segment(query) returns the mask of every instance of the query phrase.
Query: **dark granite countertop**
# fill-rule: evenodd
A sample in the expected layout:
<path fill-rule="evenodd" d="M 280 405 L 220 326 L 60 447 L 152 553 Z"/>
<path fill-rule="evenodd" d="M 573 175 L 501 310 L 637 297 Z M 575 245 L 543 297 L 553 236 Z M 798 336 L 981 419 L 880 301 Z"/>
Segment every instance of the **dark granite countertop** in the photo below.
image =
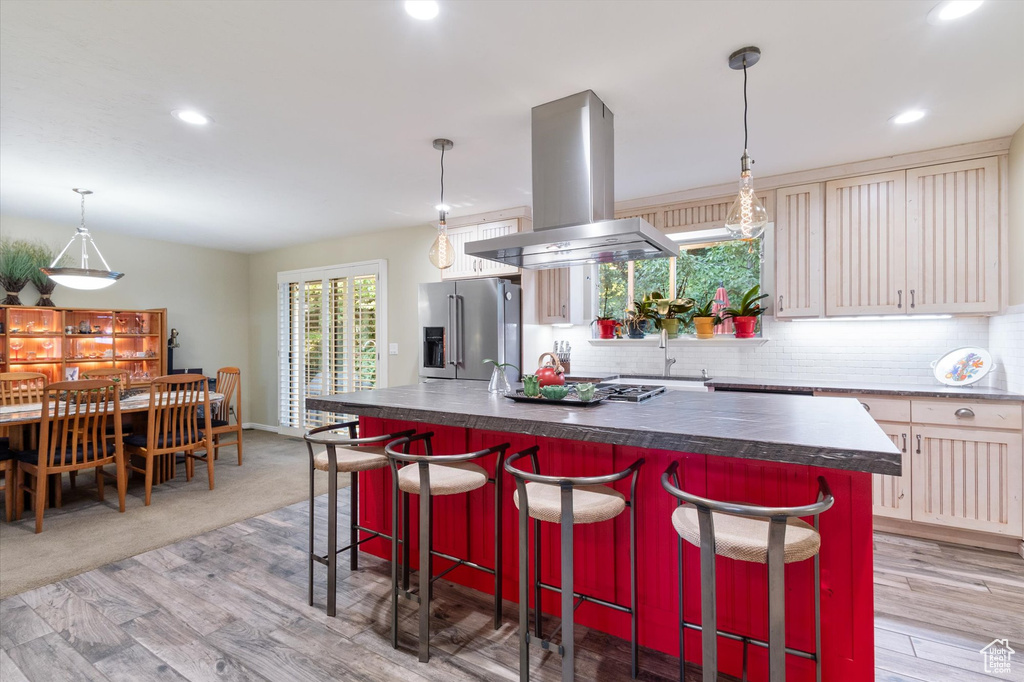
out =
<path fill-rule="evenodd" d="M 643 403 L 603 403 L 591 406 L 523 404 L 487 392 L 485 382 L 441 380 L 426 383 L 318 397 L 307 398 L 307 407 L 324 411 L 574 440 L 749 459 L 791 463 L 838 469 L 897 475 L 901 474 L 901 458 L 898 450 L 855 399 L 742 393 L 669 391 Z"/>
<path fill-rule="evenodd" d="M 892 384 L 866 381 L 842 381 L 838 382 L 797 379 L 753 379 L 734 377 L 714 377 L 705 384 L 712 388 L 728 388 L 755 391 L 794 392 L 815 390 L 845 393 L 860 393 L 897 396 L 992 400 L 1024 401 L 1024 395 L 1012 393 L 994 388 L 978 386 L 950 387 L 938 385 L 932 386 Z"/>

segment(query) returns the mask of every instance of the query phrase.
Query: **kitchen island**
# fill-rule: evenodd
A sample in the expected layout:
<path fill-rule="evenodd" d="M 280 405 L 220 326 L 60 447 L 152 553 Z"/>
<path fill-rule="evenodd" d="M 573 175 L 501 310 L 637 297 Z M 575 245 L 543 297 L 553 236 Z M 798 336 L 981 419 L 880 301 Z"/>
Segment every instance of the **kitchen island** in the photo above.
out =
<path fill-rule="evenodd" d="M 605 474 L 621 470 L 640 457 L 646 458 L 637 486 L 640 645 L 678 655 L 678 607 L 677 536 L 669 519 L 676 502 L 660 486 L 660 477 L 670 462 L 679 460 L 683 488 L 700 496 L 772 505 L 798 505 L 815 500 L 817 475 L 826 476 L 837 503 L 821 517 L 822 635 L 824 680 L 869 680 L 874 674 L 873 630 L 871 473 L 900 475 L 900 453 L 855 399 L 780 395 L 668 392 L 641 403 L 604 403 L 594 406 L 523 404 L 487 392 L 482 382 L 441 381 L 308 399 L 307 408 L 360 416 L 363 437 L 413 428 L 434 431 L 435 453 L 465 453 L 507 441 L 512 452 L 539 444 L 542 473 L 580 476 Z M 611 522 L 576 528 L 576 590 L 621 603 L 629 603 L 628 519 L 623 515 Z M 435 499 L 435 548 L 488 566 L 493 563 L 493 490 L 488 487 L 467 495 Z M 766 567 L 718 558 L 719 628 L 767 640 Z M 787 646 L 813 651 L 813 561 L 787 565 Z M 360 506 L 364 525 L 390 532 L 390 472 L 363 472 Z M 518 594 L 517 567 L 518 526 L 510 476 L 499 475 L 505 490 L 502 529 L 504 595 L 514 600 Z M 584 603 L 577 612 L 577 622 L 627 639 L 629 633 L 628 615 Z M 700 622 L 699 551 L 686 544 L 684 551 L 686 621 Z M 544 581 L 559 585 L 558 528 L 541 523 Z M 741 644 L 719 638 L 719 670 L 738 677 L 742 659 Z M 460 566 L 445 577 L 488 593 L 492 589 L 488 578 Z M 767 679 L 767 652 L 759 647 L 749 647 L 751 680 Z M 789 656 L 788 679 L 814 680 L 812 662 Z M 687 631 L 687 660 L 700 663 L 700 633 Z M 389 559 L 390 545 L 375 539 L 361 546 L 368 552 Z M 558 614 L 557 593 L 544 594 L 543 611 Z M 491 458 L 481 463 L 493 474 L 495 462 Z M 416 557 L 416 532 L 412 533 L 412 555 Z M 449 565 L 438 559 L 435 573 Z M 616 487 L 628 495 L 628 481 Z M 416 507 L 412 507 L 412 528 L 416 528 Z"/>

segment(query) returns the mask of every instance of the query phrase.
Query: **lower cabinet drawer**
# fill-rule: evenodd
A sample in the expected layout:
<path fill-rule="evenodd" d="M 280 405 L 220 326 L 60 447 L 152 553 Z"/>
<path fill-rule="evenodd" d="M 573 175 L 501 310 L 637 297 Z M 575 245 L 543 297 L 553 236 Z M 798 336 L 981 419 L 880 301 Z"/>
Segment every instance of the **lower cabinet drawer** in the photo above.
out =
<path fill-rule="evenodd" d="M 905 398 L 880 397 L 875 395 L 840 393 L 831 393 L 822 391 L 814 393 L 817 395 L 835 397 L 849 397 L 857 399 L 875 421 L 898 422 L 909 422 L 911 413 L 910 400 Z"/>
<path fill-rule="evenodd" d="M 1020 430 L 1022 426 L 1022 407 L 1020 403 L 989 401 L 968 401 L 948 399 L 927 400 L 921 399 L 910 400 L 913 423 L 944 425 L 961 427 L 1005 429 L 1006 430 Z"/>
<path fill-rule="evenodd" d="M 1020 537 L 1024 526 L 1022 499 L 1024 495 L 1024 456 L 1021 433 L 1016 433 L 914 424 L 912 428 L 911 481 L 911 517 L 913 521 Z"/>

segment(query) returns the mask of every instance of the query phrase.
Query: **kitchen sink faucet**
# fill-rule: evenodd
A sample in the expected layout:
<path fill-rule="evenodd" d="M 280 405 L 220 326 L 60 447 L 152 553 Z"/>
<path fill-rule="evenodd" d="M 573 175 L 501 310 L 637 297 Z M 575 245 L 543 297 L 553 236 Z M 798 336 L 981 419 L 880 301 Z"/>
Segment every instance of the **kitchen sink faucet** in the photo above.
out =
<path fill-rule="evenodd" d="M 667 331 L 662 327 L 660 335 L 660 341 L 659 348 L 664 349 L 664 372 L 663 376 L 667 378 L 670 376 L 670 367 L 676 362 L 676 358 L 668 358 L 668 338 Z"/>

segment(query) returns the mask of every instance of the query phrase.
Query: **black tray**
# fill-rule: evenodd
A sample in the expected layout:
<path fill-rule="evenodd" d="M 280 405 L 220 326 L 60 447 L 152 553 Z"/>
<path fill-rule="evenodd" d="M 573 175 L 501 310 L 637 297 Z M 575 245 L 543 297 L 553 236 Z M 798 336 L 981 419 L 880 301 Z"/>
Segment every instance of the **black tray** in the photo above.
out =
<path fill-rule="evenodd" d="M 571 392 L 564 398 L 559 400 L 544 398 L 543 396 L 533 397 L 526 396 L 522 388 L 510 393 L 505 394 L 505 397 L 517 402 L 561 405 L 586 406 L 594 405 L 601 402 L 611 394 L 607 391 L 596 391 L 594 398 L 590 401 L 585 402 L 579 399 L 575 392 Z"/>

